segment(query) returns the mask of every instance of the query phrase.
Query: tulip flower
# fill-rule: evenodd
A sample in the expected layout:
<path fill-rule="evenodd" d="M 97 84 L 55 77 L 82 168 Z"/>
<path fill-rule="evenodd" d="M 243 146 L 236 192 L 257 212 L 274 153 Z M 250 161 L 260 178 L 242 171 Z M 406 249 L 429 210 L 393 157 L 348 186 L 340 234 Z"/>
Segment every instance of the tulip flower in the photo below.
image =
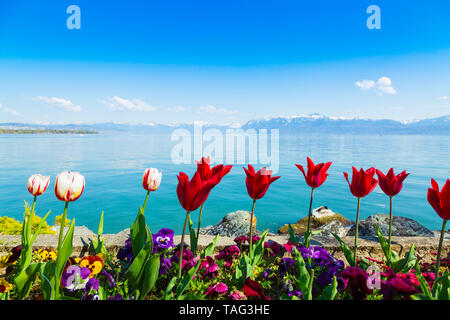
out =
<path fill-rule="evenodd" d="M 55 184 L 55 194 L 58 199 L 65 202 L 65 207 L 63 215 L 61 222 L 60 229 L 58 245 L 58 252 L 60 251 L 61 243 L 62 243 L 63 231 L 67 215 L 67 211 L 69 202 L 75 201 L 80 197 L 84 190 L 85 185 L 85 181 L 84 177 L 78 172 L 74 172 L 66 171 L 59 174 L 56 179 Z"/>
<path fill-rule="evenodd" d="M 268 189 L 271 183 L 275 181 L 280 178 L 279 176 L 271 177 L 272 171 L 264 167 L 255 173 L 254 167 L 248 163 L 248 168 L 243 168 L 246 174 L 246 185 L 249 196 L 253 199 L 253 203 L 252 208 L 250 220 L 250 232 L 249 239 L 250 237 L 249 247 L 249 251 L 252 256 L 252 249 L 253 235 L 252 237 L 253 229 L 253 219 L 256 200 L 260 199 L 264 196 Z"/>
<path fill-rule="evenodd" d="M 80 197 L 84 190 L 85 184 L 85 180 L 83 176 L 78 172 L 73 172 L 67 171 L 59 174 L 56 179 L 55 186 L 55 194 L 58 199 L 62 201 L 69 202 L 75 201 Z"/>
<path fill-rule="evenodd" d="M 377 169 L 376 171 L 379 181 L 379 185 L 382 190 L 390 199 L 389 225 L 389 229 L 388 252 L 388 259 L 392 258 L 391 257 L 391 245 L 392 223 L 392 206 L 393 202 L 392 200 L 394 196 L 398 194 L 402 190 L 403 182 L 409 174 L 403 171 L 396 176 L 392 167 L 385 176 L 381 171 Z"/>
<path fill-rule="evenodd" d="M 145 170 L 143 177 L 143 188 L 149 192 L 152 191 L 156 191 L 159 187 L 161 182 L 162 174 L 162 173 L 155 168 L 149 168 Z"/>
<path fill-rule="evenodd" d="M 186 211 L 186 216 L 184 224 L 180 246 L 180 257 L 183 257 L 184 239 L 187 223 L 190 216 L 190 212 L 198 209 L 206 200 L 212 188 L 218 183 L 217 179 L 211 179 L 206 181 L 202 181 L 199 173 L 197 171 L 189 182 L 188 176 L 185 173 L 181 172 L 177 177 L 179 182 L 177 186 L 177 194 L 179 201 L 181 205 Z M 182 264 L 180 260 L 179 267 L 178 278 L 181 278 L 181 274 Z"/>
<path fill-rule="evenodd" d="M 307 174 L 302 165 L 296 164 L 297 168 L 302 172 L 305 178 L 306 182 L 311 188 L 311 193 L 309 211 L 308 218 L 307 229 L 305 237 L 305 244 L 308 248 L 311 234 L 310 228 L 311 222 L 313 197 L 315 188 L 320 187 L 325 181 L 328 176 L 327 170 L 328 170 L 332 163 L 333 162 L 321 163 L 315 165 L 313 161 L 307 156 Z"/>
<path fill-rule="evenodd" d="M 35 197 L 40 195 L 44 193 L 46 190 L 48 186 L 50 181 L 50 177 L 49 176 L 45 176 L 38 174 L 36 174 L 31 176 L 28 180 L 27 187 L 29 192 Z"/>
<path fill-rule="evenodd" d="M 31 176 L 30 176 L 27 183 L 27 188 L 30 193 L 34 196 L 34 199 L 31 211 L 31 215 L 27 224 L 24 220 L 24 229 L 32 228 L 31 227 L 34 215 L 37 196 L 42 195 L 46 190 L 47 189 L 50 182 L 50 177 L 48 176 L 44 176 L 39 174 L 35 174 Z M 31 229 L 27 231 L 31 232 Z"/>
<path fill-rule="evenodd" d="M 439 216 L 443 219 L 443 223 L 440 238 L 438 251 L 436 265 L 435 277 L 436 281 L 434 286 L 436 287 L 438 276 L 439 278 L 440 259 L 445 232 L 447 222 L 450 218 L 450 179 L 447 179 L 445 184 L 439 192 L 439 184 L 433 179 L 431 179 L 431 183 L 432 187 L 428 189 L 427 197 L 428 201 L 433 208 Z"/>
<path fill-rule="evenodd" d="M 360 204 L 361 198 L 366 196 L 373 191 L 376 186 L 378 182 L 375 178 L 373 178 L 376 169 L 372 167 L 366 171 L 361 168 L 359 172 L 355 167 L 352 167 L 353 172 L 352 181 L 350 184 L 348 177 L 348 174 L 344 172 L 343 174 L 349 185 L 351 193 L 358 199 L 357 204 L 357 210 L 355 230 L 355 235 L 354 258 L 354 264 L 356 267 L 357 259 L 357 253 L 358 231 L 359 222 Z"/>
<path fill-rule="evenodd" d="M 221 164 L 214 167 L 210 169 L 210 156 L 207 157 L 202 157 L 200 161 L 196 161 L 197 165 L 197 171 L 199 174 L 202 181 L 205 182 L 209 180 L 216 180 L 218 184 L 224 176 L 230 172 L 232 165 L 225 166 Z M 200 208 L 198 224 L 197 231 L 197 241 L 198 241 L 200 230 L 202 214 L 204 206 L 204 202 Z M 194 248 L 196 250 L 196 244 Z"/>
<path fill-rule="evenodd" d="M 161 182 L 162 176 L 162 172 L 159 171 L 155 168 L 149 168 L 144 171 L 143 177 L 143 181 L 142 181 L 144 190 L 147 190 L 147 194 L 144 203 L 143 208 L 145 212 L 145 210 L 147 202 L 150 192 L 155 191 L 159 188 Z"/>

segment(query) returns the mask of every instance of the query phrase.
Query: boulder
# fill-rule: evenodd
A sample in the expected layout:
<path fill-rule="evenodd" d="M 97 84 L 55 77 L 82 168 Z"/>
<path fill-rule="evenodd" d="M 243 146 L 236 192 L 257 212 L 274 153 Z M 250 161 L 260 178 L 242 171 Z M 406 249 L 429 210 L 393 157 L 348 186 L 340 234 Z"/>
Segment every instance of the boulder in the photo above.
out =
<path fill-rule="evenodd" d="M 219 234 L 223 236 L 232 237 L 247 236 L 249 233 L 250 223 L 250 219 L 251 213 L 247 211 L 242 210 L 238 210 L 225 215 L 220 222 L 215 225 L 211 226 L 204 227 L 200 229 L 200 234 L 213 235 Z M 254 221 L 256 221 L 256 217 L 254 215 Z M 256 232 L 257 235 L 260 232 Z"/>
<path fill-rule="evenodd" d="M 426 228 L 419 223 L 412 219 L 404 217 L 398 216 L 393 216 L 392 227 L 392 236 L 410 237 L 414 236 L 427 237 L 433 237 L 434 233 L 430 230 Z M 377 223 L 382 233 L 387 237 L 389 230 L 389 214 L 379 213 L 368 217 L 367 219 L 361 220 L 359 224 L 359 228 L 358 232 L 359 236 L 364 236 L 368 237 L 377 236 L 375 225 Z M 355 225 L 348 230 L 347 236 L 355 236 Z"/>
<path fill-rule="evenodd" d="M 321 230 L 320 236 L 331 236 L 331 231 L 339 235 L 345 235 L 349 227 L 354 223 L 341 215 L 332 211 L 325 206 L 323 206 L 313 210 L 311 220 L 311 226 L 312 230 Z M 302 235 L 307 229 L 308 215 L 300 220 L 296 223 L 291 225 L 295 232 L 295 234 Z M 283 234 L 289 233 L 289 225 L 287 224 L 278 229 L 278 233 Z"/>

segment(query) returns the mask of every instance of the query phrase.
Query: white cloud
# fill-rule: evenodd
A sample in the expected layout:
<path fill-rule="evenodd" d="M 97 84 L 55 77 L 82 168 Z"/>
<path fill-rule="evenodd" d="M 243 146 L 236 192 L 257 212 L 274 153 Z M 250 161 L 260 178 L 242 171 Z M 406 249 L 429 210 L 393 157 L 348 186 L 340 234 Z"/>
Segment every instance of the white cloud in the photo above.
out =
<path fill-rule="evenodd" d="M 177 106 L 175 107 L 171 107 L 167 108 L 168 111 L 175 112 L 181 112 L 185 111 L 185 108 L 182 106 Z"/>
<path fill-rule="evenodd" d="M 239 113 L 238 111 L 234 111 L 224 108 L 219 108 L 212 105 L 207 105 L 209 106 L 203 106 L 199 108 L 200 112 L 203 112 L 211 114 L 220 115 L 234 115 Z"/>
<path fill-rule="evenodd" d="M 82 111 L 82 109 L 79 105 L 75 105 L 69 100 L 63 98 L 53 97 L 50 98 L 41 96 L 36 97 L 31 100 L 36 101 L 42 101 L 67 111 L 72 111 L 77 112 Z"/>
<path fill-rule="evenodd" d="M 97 100 L 99 101 L 113 110 L 120 110 L 143 111 L 148 111 L 148 112 L 157 110 L 155 106 L 150 105 L 144 101 L 139 99 L 133 99 L 129 100 L 116 96 L 112 96 L 114 97 L 108 97 L 107 100 Z"/>
<path fill-rule="evenodd" d="M 448 96 L 442 96 L 438 98 L 438 100 L 443 101 L 448 100 Z"/>
<path fill-rule="evenodd" d="M 0 105 L 0 110 L 14 116 L 21 116 L 19 115 L 21 114 L 16 111 L 12 109 L 5 107 L 1 104 Z"/>
<path fill-rule="evenodd" d="M 355 84 L 357 86 L 364 90 L 367 90 L 373 87 L 374 87 L 375 83 L 373 80 L 367 80 L 363 79 L 362 81 L 356 81 Z"/>
<path fill-rule="evenodd" d="M 376 90 L 378 93 L 378 95 L 388 94 L 393 95 L 397 93 L 397 92 L 393 87 L 391 78 L 384 76 L 379 78 L 376 82 L 373 80 L 368 80 L 364 79 L 360 81 L 355 81 L 355 85 L 363 90 Z"/>

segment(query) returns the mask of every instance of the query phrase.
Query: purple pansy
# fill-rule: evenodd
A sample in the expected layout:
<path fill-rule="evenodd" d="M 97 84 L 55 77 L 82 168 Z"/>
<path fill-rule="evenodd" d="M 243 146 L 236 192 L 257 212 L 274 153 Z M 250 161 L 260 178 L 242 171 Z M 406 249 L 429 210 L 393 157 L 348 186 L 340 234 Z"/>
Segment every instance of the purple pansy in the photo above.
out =
<path fill-rule="evenodd" d="M 174 247 L 173 236 L 174 238 L 174 231 L 170 229 L 166 228 L 161 228 L 158 233 L 152 235 L 153 239 L 154 247 L 154 251 L 158 251 L 158 248 L 164 249 L 168 249 Z"/>
<path fill-rule="evenodd" d="M 117 254 L 117 259 L 122 260 L 130 260 L 130 262 L 133 258 L 132 245 L 131 240 L 129 237 L 125 242 L 125 246 L 119 249 L 118 253 Z"/>
<path fill-rule="evenodd" d="M 285 275 L 294 264 L 296 262 L 292 259 L 287 257 L 283 258 L 282 258 L 279 265 L 279 272 L 281 275 Z"/>
<path fill-rule="evenodd" d="M 62 275 L 61 281 L 61 285 L 65 288 L 71 291 L 79 290 L 84 289 L 86 285 L 89 280 L 90 270 L 85 267 L 81 267 L 77 265 L 71 265 L 65 269 Z"/>

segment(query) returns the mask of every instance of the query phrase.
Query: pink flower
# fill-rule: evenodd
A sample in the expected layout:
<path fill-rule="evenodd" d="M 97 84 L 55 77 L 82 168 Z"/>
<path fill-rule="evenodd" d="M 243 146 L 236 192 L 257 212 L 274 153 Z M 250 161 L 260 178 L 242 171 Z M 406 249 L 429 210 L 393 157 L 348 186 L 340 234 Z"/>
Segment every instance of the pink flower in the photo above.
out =
<path fill-rule="evenodd" d="M 246 300 L 246 298 L 245 294 L 240 291 L 236 290 L 231 293 L 230 292 L 229 298 L 232 300 Z"/>
<path fill-rule="evenodd" d="M 206 276 L 207 275 L 216 276 L 218 273 L 219 268 L 217 264 L 215 263 L 213 258 L 207 255 L 206 260 L 205 260 L 201 262 L 201 268 L 205 268 L 206 269 L 204 274 L 202 277 L 202 278 Z"/>
<path fill-rule="evenodd" d="M 219 283 L 211 285 L 206 291 L 205 294 L 208 296 L 225 295 L 228 290 L 228 289 L 227 285 L 221 282 L 219 282 Z"/>

